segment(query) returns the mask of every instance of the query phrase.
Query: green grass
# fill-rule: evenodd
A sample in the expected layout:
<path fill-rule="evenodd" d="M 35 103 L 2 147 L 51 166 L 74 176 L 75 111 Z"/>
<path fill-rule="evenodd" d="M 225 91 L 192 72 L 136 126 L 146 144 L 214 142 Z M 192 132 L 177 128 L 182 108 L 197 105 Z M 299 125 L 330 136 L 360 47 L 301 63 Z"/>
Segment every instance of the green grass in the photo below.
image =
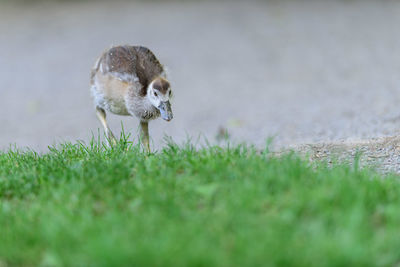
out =
<path fill-rule="evenodd" d="M 94 141 L 90 145 L 66 144 L 43 155 L 32 152 L 0 152 L 0 266 L 256 266 L 382 266 L 395 265 L 400 262 L 400 182 L 397 176 L 382 177 L 370 170 L 356 170 L 351 166 L 338 165 L 328 168 L 322 163 L 312 165 L 293 154 L 277 158 L 244 146 L 229 148 L 208 147 L 197 151 L 189 145 L 181 147 L 171 144 L 161 151 L 150 155 L 144 155 L 137 146 L 122 141 L 112 149 Z"/>

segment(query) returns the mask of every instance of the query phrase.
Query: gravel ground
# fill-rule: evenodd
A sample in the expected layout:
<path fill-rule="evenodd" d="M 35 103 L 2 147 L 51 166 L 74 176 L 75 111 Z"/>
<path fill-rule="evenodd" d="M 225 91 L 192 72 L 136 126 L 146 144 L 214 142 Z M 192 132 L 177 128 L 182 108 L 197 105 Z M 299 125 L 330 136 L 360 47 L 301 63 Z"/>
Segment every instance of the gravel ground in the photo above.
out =
<path fill-rule="evenodd" d="M 172 2 L 150 3 L 145 2 L 53 3 L 25 6 L 0 4 L 0 17 L 0 148 L 5 149 L 11 144 L 45 151 L 48 145 L 63 141 L 88 140 L 93 132 L 96 136 L 100 125 L 96 118 L 90 98 L 88 82 L 89 70 L 102 50 L 112 44 L 141 44 L 150 47 L 168 67 L 175 94 L 173 106 L 175 118 L 170 124 L 159 120 L 149 125 L 155 148 L 161 147 L 165 133 L 181 143 L 190 136 L 196 140 L 200 136 L 214 143 L 218 134 L 228 133 L 232 142 L 248 142 L 262 147 L 267 137 L 273 137 L 275 149 L 307 143 L 328 142 L 352 144 L 356 140 L 394 136 L 400 131 L 400 48 L 400 37 L 398 30 L 400 23 L 400 1 L 292 1 L 216 3 L 202 2 Z M 136 136 L 137 120 L 123 117 L 125 128 Z M 120 129 L 121 117 L 109 116 L 112 128 Z"/>
<path fill-rule="evenodd" d="M 311 161 L 324 161 L 331 165 L 334 162 L 354 164 L 356 161 L 360 167 L 370 167 L 382 173 L 400 173 L 400 137 L 396 136 L 391 137 L 375 138 L 357 141 L 343 141 L 327 143 L 306 144 L 290 146 L 277 152 L 278 155 L 292 151 L 298 152 Z"/>

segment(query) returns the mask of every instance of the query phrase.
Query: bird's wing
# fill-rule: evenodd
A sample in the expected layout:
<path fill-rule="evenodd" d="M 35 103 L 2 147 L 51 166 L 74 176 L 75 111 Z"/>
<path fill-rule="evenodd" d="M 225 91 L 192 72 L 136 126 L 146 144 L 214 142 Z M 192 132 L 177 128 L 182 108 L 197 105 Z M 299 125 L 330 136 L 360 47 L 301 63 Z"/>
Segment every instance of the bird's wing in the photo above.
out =
<path fill-rule="evenodd" d="M 103 73 L 107 73 L 111 75 L 124 82 L 140 82 L 139 78 L 136 71 L 137 60 L 137 56 L 135 52 L 131 47 L 127 46 L 117 46 L 113 47 L 103 54 L 102 61 L 100 64 L 100 69 Z"/>
<path fill-rule="evenodd" d="M 154 54 L 148 48 L 140 46 L 115 46 L 108 50 L 101 56 L 97 71 L 101 71 L 102 73 L 111 75 L 124 82 L 135 83 L 140 87 L 140 94 L 144 96 L 146 93 L 147 87 L 150 82 L 164 73 L 164 68 Z"/>

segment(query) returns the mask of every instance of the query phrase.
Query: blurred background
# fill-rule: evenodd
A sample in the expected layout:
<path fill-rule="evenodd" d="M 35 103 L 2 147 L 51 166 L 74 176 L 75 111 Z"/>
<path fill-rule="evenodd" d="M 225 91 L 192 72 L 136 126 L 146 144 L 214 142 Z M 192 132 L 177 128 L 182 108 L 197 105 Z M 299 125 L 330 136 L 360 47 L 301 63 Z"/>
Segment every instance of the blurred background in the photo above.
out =
<path fill-rule="evenodd" d="M 169 135 L 179 143 L 192 136 L 194 141 L 200 136 L 214 143 L 227 134 L 232 142 L 248 142 L 262 147 L 268 137 L 273 137 L 275 147 L 304 143 L 338 140 L 349 140 L 398 134 L 400 127 L 400 1 L 154 1 L 3 1 L 0 5 L 0 149 L 6 149 L 12 144 L 46 152 L 47 146 L 65 141 L 88 140 L 102 130 L 95 114 L 89 91 L 89 72 L 96 59 L 104 49 L 117 44 L 139 44 L 149 47 L 167 67 L 175 96 L 173 103 L 175 119 L 169 123 L 158 119 L 150 124 L 150 133 L 156 148 L 163 146 L 163 135 Z M 137 118 L 108 115 L 112 130 L 118 134 L 122 120 L 126 129 L 136 138 Z"/>

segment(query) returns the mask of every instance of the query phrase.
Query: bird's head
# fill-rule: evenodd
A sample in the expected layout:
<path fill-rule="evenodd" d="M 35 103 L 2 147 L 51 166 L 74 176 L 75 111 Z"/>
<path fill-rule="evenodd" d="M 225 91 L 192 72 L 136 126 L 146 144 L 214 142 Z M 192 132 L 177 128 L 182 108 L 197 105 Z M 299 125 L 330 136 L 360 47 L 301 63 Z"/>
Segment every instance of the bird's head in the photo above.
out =
<path fill-rule="evenodd" d="M 161 114 L 161 116 L 164 120 L 168 121 L 172 120 L 173 116 L 171 107 L 170 100 L 172 93 L 169 82 L 165 78 L 158 77 L 151 82 L 148 87 L 147 92 L 147 96 L 151 104 L 159 110 Z"/>

